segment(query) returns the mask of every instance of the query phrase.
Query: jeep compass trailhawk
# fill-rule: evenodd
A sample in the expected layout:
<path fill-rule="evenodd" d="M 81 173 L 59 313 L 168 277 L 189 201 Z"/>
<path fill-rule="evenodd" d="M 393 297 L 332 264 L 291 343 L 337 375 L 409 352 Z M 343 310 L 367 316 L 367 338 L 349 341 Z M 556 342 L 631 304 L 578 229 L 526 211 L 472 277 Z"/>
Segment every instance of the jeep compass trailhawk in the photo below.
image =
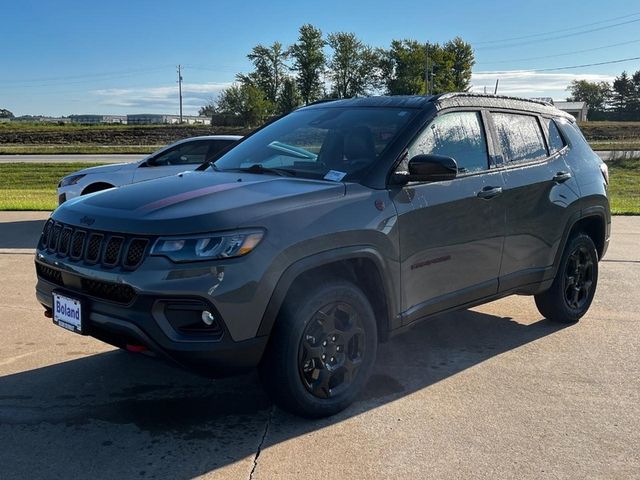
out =
<path fill-rule="evenodd" d="M 334 414 L 351 403 L 372 372 L 378 342 L 430 315 L 480 304 L 511 294 L 533 295 L 541 315 L 555 322 L 576 322 L 588 311 L 596 289 L 599 262 L 608 247 L 610 227 L 607 168 L 588 146 L 573 118 L 548 104 L 520 99 L 469 94 L 447 94 L 438 96 L 376 97 L 325 102 L 304 107 L 254 132 L 214 162 L 195 171 L 99 192 L 67 201 L 53 213 L 44 228 L 36 254 L 37 296 L 56 325 L 136 352 L 144 350 L 213 377 L 256 367 L 276 404 L 301 415 L 317 417 Z"/>

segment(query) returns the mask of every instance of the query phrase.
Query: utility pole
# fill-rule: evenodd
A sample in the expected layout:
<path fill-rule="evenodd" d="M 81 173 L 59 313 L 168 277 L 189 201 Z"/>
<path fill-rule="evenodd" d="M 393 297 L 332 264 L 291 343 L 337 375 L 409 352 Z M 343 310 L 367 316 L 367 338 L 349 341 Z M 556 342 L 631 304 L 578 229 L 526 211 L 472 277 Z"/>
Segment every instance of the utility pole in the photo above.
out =
<path fill-rule="evenodd" d="M 429 73 L 429 44 L 428 41 L 425 45 L 426 60 L 425 77 L 425 81 L 426 95 L 430 95 Z"/>
<path fill-rule="evenodd" d="M 494 95 L 496 95 L 497 94 L 499 82 L 499 78 L 497 78 L 496 81 L 494 91 Z"/>
<path fill-rule="evenodd" d="M 182 82 L 183 78 L 181 72 L 181 65 L 178 65 L 177 70 L 178 75 L 179 93 L 179 116 L 180 118 L 179 121 L 181 125 L 183 121 L 183 110 L 182 89 Z"/>

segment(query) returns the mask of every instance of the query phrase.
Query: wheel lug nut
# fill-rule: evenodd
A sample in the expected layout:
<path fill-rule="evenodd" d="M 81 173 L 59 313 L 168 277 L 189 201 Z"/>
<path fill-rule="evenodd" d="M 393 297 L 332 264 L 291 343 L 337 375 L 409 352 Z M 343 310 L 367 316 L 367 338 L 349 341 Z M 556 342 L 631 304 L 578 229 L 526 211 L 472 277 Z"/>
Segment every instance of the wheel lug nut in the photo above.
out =
<path fill-rule="evenodd" d="M 333 357 L 331 357 L 330 360 L 331 362 L 335 362 L 335 358 Z"/>
<path fill-rule="evenodd" d="M 336 336 L 334 335 L 331 340 L 334 342 L 336 341 Z"/>
<path fill-rule="evenodd" d="M 324 354 L 321 356 L 322 360 L 325 360 L 326 359 L 326 355 Z"/>
<path fill-rule="evenodd" d="M 322 342 L 324 343 L 321 345 L 326 346 L 327 345 L 327 341 L 326 340 Z"/>

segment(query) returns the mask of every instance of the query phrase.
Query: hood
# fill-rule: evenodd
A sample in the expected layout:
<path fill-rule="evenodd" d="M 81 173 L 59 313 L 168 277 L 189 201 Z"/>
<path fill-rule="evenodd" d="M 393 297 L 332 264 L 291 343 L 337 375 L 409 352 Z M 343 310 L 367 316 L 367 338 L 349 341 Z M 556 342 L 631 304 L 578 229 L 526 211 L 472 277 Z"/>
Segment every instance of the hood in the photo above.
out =
<path fill-rule="evenodd" d="M 103 165 L 93 167 L 89 167 L 78 171 L 73 173 L 72 175 L 85 174 L 96 174 L 94 173 L 102 174 L 115 172 L 123 169 L 130 168 L 136 168 L 140 162 L 132 162 L 130 163 L 122 163 Z"/>
<path fill-rule="evenodd" d="M 259 219 L 304 205 L 334 200 L 345 195 L 345 184 L 326 181 L 257 174 L 203 171 L 199 172 L 186 172 L 181 174 L 138 183 L 83 196 L 67 201 L 52 214 L 54 219 L 73 225 L 82 226 L 81 219 L 93 229 L 125 233 L 157 235 L 196 233 L 261 225 Z"/>

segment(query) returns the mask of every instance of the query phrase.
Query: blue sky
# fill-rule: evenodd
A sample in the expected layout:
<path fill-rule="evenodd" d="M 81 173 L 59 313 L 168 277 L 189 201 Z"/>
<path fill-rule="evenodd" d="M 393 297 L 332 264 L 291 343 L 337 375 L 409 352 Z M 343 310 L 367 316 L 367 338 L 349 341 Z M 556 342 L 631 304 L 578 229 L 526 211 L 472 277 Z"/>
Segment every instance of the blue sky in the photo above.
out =
<path fill-rule="evenodd" d="M 537 72 L 531 70 L 595 63 L 640 56 L 640 4 L 628 1 L 587 0 L 519 2 L 512 0 L 493 0 L 489 2 L 450 0 L 444 2 L 371 0 L 365 1 L 225 1 L 111 0 L 104 2 L 61 0 L 2 0 L 3 33 L 0 42 L 0 108 L 8 108 L 17 115 L 28 114 L 65 115 L 76 113 L 129 113 L 154 112 L 173 113 L 177 111 L 176 64 L 184 64 L 185 113 L 195 113 L 199 107 L 233 81 L 236 72 L 249 70 L 246 54 L 254 44 L 280 41 L 286 45 L 295 41 L 299 25 L 309 22 L 326 32 L 352 31 L 370 45 L 385 47 L 395 38 L 414 38 L 421 41 L 442 42 L 459 35 L 472 44 L 476 51 L 473 82 L 474 89 L 492 88 L 496 77 L 500 77 L 500 93 L 527 96 L 548 96 L 558 99 L 565 97 L 564 87 L 573 79 L 609 80 L 622 71 L 640 70 L 640 60 L 577 69 Z"/>

